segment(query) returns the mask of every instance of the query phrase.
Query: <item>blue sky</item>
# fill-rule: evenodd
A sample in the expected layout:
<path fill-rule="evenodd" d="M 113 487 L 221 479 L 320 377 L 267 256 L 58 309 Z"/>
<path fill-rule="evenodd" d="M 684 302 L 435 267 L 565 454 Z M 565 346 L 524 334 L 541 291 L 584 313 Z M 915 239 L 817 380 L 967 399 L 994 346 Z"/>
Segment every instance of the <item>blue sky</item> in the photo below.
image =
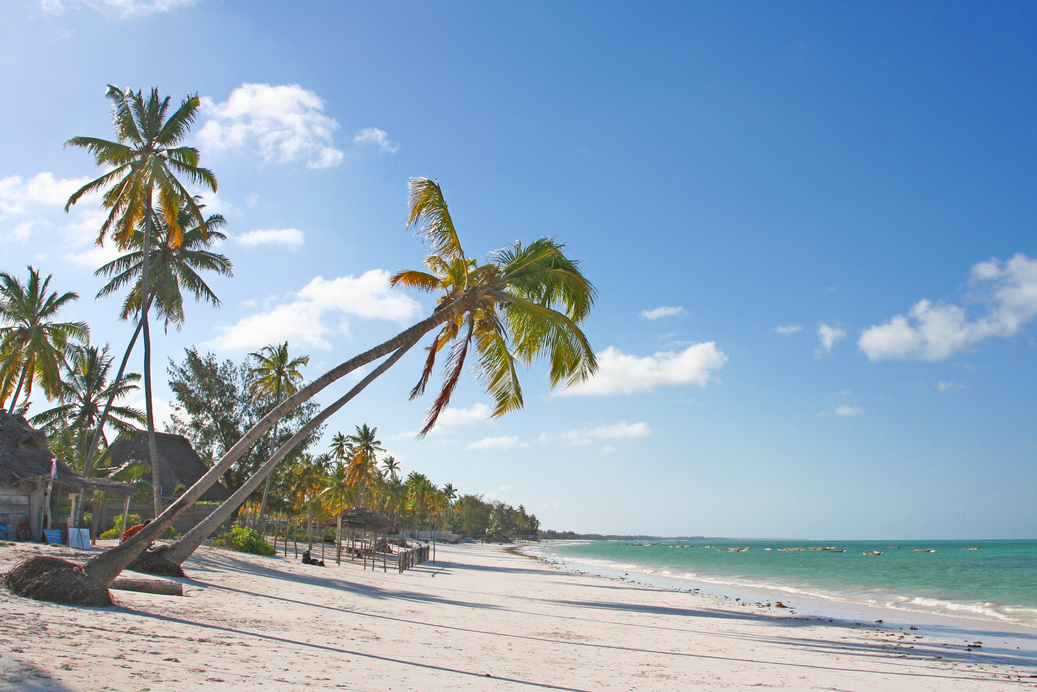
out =
<path fill-rule="evenodd" d="M 486 421 L 487 398 L 469 377 L 433 435 L 415 440 L 429 399 L 407 402 L 422 356 L 412 353 L 333 419 L 326 435 L 368 422 L 407 471 L 533 510 L 546 527 L 591 532 L 820 538 L 1037 538 L 1037 329 L 1037 194 L 1037 41 L 1037 9 L 1026 3 L 593 2 L 301 3 L 168 0 L 13 0 L 0 8 L 0 127 L 0 269 L 22 275 L 29 263 L 84 297 L 66 315 L 90 322 L 94 340 L 121 350 L 130 330 L 116 320 L 119 300 L 92 300 L 101 283 L 92 273 L 114 250 L 93 246 L 101 208 L 95 198 L 62 212 L 68 193 L 98 173 L 86 153 L 61 147 L 72 135 L 113 136 L 105 85 L 159 90 L 175 102 L 196 91 L 204 102 L 190 139 L 220 182 L 208 208 L 225 214 L 235 278 L 211 281 L 224 307 L 190 304 L 185 329 L 156 337 L 156 374 L 191 345 L 237 361 L 264 345 L 288 339 L 292 353 L 311 355 L 310 378 L 384 339 L 431 311 L 427 297 L 388 289 L 386 277 L 401 268 L 420 268 L 424 248 L 405 227 L 407 179 L 416 175 L 439 179 L 467 252 L 479 256 L 514 241 L 556 236 L 579 261 L 601 294 L 586 329 L 602 363 L 599 376 L 575 392 L 550 392 L 542 366 L 524 373 L 526 408 L 496 421 Z M 320 397 L 328 403 L 351 384 L 344 381 Z"/>

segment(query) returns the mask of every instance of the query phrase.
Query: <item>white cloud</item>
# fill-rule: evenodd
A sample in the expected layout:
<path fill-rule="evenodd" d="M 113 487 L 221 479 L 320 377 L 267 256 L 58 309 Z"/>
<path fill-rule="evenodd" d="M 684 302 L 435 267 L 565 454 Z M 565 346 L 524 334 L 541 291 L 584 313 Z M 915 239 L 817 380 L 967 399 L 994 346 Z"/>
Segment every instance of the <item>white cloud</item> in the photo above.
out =
<path fill-rule="evenodd" d="M 642 318 L 650 320 L 655 320 L 667 317 L 681 316 L 687 314 L 685 308 L 678 306 L 672 307 L 659 307 L 654 309 L 642 311 L 640 315 Z"/>
<path fill-rule="evenodd" d="M 302 245 L 304 241 L 304 235 L 301 230 L 292 228 L 286 229 L 257 230 L 244 233 L 235 237 L 236 242 L 249 247 L 261 245 L 280 245 L 295 249 Z"/>
<path fill-rule="evenodd" d="M 516 436 L 504 436 L 500 437 L 489 437 L 468 444 L 466 449 L 473 450 L 506 450 L 511 448 L 517 444 L 519 438 Z"/>
<path fill-rule="evenodd" d="M 328 339 L 334 334 L 348 333 L 349 328 L 345 316 L 351 315 L 366 318 L 405 322 L 421 315 L 420 304 L 389 285 L 389 273 L 384 270 L 371 270 L 358 277 L 349 276 L 328 280 L 318 276 L 300 290 L 288 301 L 255 315 L 250 316 L 229 327 L 216 327 L 222 334 L 205 345 L 212 347 L 246 351 L 266 344 L 288 340 L 299 347 L 331 349 Z"/>
<path fill-rule="evenodd" d="M 853 416 L 861 415 L 864 411 L 862 407 L 856 407 L 848 405 L 839 405 L 833 412 L 835 415 L 848 417 Z"/>
<path fill-rule="evenodd" d="M 485 422 L 489 417 L 491 413 L 491 408 L 487 405 L 482 403 L 478 403 L 467 409 L 452 408 L 448 407 L 441 412 L 437 420 L 437 430 L 441 427 L 449 427 L 466 426 Z"/>
<path fill-rule="evenodd" d="M 558 395 L 602 395 L 646 392 L 663 387 L 705 386 L 714 371 L 719 370 L 727 362 L 727 356 L 717 348 L 714 341 L 692 345 L 680 352 L 662 352 L 646 357 L 639 357 L 623 353 L 611 346 L 598 354 L 598 371 L 589 381 L 561 390 Z"/>
<path fill-rule="evenodd" d="M 193 5 L 198 0 L 39 0 L 42 9 L 46 12 L 54 14 L 60 14 L 66 9 L 80 7 L 86 7 L 107 14 L 112 14 L 122 17 L 135 17 L 157 12 L 167 12 Z"/>
<path fill-rule="evenodd" d="M 817 333 L 819 340 L 819 346 L 815 353 L 817 357 L 830 354 L 834 345 L 846 336 L 846 331 L 840 328 L 833 327 L 822 322 L 818 328 Z"/>
<path fill-rule="evenodd" d="M 580 446 L 591 444 L 593 440 L 608 439 L 635 439 L 650 436 L 652 431 L 649 425 L 643 422 L 631 424 L 621 421 L 619 423 L 591 428 L 573 430 L 562 433 L 561 437 L 567 440 L 570 445 Z"/>
<path fill-rule="evenodd" d="M 55 179 L 54 174 L 50 172 L 42 172 L 29 179 L 24 179 L 20 176 L 11 176 L 0 178 L 0 218 L 24 212 L 26 208 L 43 207 L 63 207 L 73 193 L 89 181 L 89 177 L 70 179 Z"/>
<path fill-rule="evenodd" d="M 972 268 L 970 283 L 973 289 L 970 296 L 985 307 L 985 314 L 971 320 L 964 307 L 948 304 L 936 304 L 924 299 L 915 304 L 906 315 L 896 315 L 884 324 L 863 330 L 857 345 L 872 361 L 886 359 L 916 359 L 930 361 L 943 360 L 988 338 L 1013 336 L 1037 314 L 1037 260 L 1020 253 L 1005 262 L 995 259 L 979 263 Z"/>
<path fill-rule="evenodd" d="M 339 126 L 336 120 L 323 114 L 324 102 L 316 94 L 297 85 L 244 84 L 232 92 L 226 102 L 216 104 L 210 97 L 203 98 L 203 113 L 210 117 L 198 134 L 199 141 L 207 148 L 238 151 L 246 147 L 257 147 L 265 163 L 284 163 L 304 161 L 309 168 L 326 168 L 341 164 L 344 152 L 332 146 L 332 134 Z"/>
<path fill-rule="evenodd" d="M 372 145 L 378 147 L 381 152 L 390 154 L 394 154 L 399 150 L 399 145 L 389 140 L 385 131 L 375 127 L 368 127 L 360 130 L 353 138 L 354 143 L 362 145 Z"/>
<path fill-rule="evenodd" d="M 937 383 L 937 387 L 941 392 L 945 392 L 951 390 L 951 389 L 964 390 L 968 389 L 967 385 L 959 383 L 943 381 L 942 380 Z"/>
<path fill-rule="evenodd" d="M 803 325 L 785 325 L 779 326 L 771 330 L 772 331 L 779 334 L 783 336 L 788 336 L 798 332 L 803 329 Z"/>

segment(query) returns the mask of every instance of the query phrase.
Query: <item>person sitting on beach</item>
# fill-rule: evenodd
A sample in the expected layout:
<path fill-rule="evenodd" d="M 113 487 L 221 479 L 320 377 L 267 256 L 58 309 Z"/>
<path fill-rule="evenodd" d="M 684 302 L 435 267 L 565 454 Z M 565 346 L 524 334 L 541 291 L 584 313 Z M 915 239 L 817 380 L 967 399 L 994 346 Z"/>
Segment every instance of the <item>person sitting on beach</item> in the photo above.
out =
<path fill-rule="evenodd" d="M 319 566 L 325 566 L 324 560 L 319 560 L 311 558 L 311 554 L 308 550 L 304 552 L 301 561 L 304 564 L 309 564 Z"/>
<path fill-rule="evenodd" d="M 151 520 L 147 520 L 140 524 L 137 524 L 127 529 L 122 534 L 120 538 L 120 543 L 125 542 L 134 535 L 140 531 L 146 526 L 151 523 Z"/>

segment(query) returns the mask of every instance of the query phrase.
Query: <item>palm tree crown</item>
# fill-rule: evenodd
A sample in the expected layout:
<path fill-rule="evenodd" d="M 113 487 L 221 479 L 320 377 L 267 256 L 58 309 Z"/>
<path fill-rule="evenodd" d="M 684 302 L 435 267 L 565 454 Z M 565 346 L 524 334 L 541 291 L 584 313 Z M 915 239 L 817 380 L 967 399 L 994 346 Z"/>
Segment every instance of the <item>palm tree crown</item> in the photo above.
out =
<path fill-rule="evenodd" d="M 181 229 L 181 239 L 178 245 L 173 243 L 173 234 L 162 213 L 156 218 L 157 242 L 150 252 L 150 290 L 157 315 L 165 320 L 166 325 L 173 324 L 180 330 L 185 320 L 182 289 L 187 289 L 199 302 L 206 301 L 218 308 L 222 303 L 197 272 L 210 271 L 229 277 L 233 275 L 231 261 L 225 256 L 208 250 L 215 242 L 225 240 L 227 236 L 218 230 L 226 225 L 226 220 L 220 214 L 213 214 L 204 220 L 204 225 L 194 222 L 186 205 L 182 205 L 178 217 Z M 134 249 L 97 269 L 94 275 L 110 277 L 109 281 L 97 294 L 98 298 L 110 295 L 132 282 L 130 290 L 123 301 L 120 319 L 126 320 L 139 313 L 142 293 L 143 223 L 134 231 L 130 246 Z M 204 205 L 198 204 L 198 209 L 204 209 Z"/>
<path fill-rule="evenodd" d="M 124 90 L 109 84 L 106 95 L 112 103 L 117 141 L 82 136 L 70 138 L 65 145 L 85 149 L 93 155 L 97 165 L 110 170 L 73 193 L 66 205 L 66 212 L 85 194 L 104 190 L 103 205 L 110 211 L 98 235 L 99 245 L 109 233 L 121 248 L 129 247 L 140 223 L 152 213 L 153 197 L 156 193 L 174 246 L 179 246 L 182 233 L 180 209 L 187 206 L 188 217 L 205 229 L 205 220 L 195 199 L 178 179 L 177 175 L 215 192 L 218 184 L 211 170 L 198 166 L 199 154 L 195 147 L 180 146 L 196 116 L 200 103 L 197 94 L 187 95 L 177 110 L 166 118 L 170 105 L 170 97 L 160 98 L 156 87 L 145 101 L 141 91 Z"/>
<path fill-rule="evenodd" d="M 0 271 L 0 323 L 5 323 L 0 329 L 0 406 L 11 396 L 9 409 L 14 410 L 23 392 L 27 402 L 34 382 L 39 382 L 48 398 L 58 398 L 61 392 L 61 370 L 75 340 L 86 341 L 89 337 L 89 327 L 83 322 L 53 322 L 59 310 L 80 297 L 74 292 L 49 292 L 51 275 L 41 280 L 40 272 L 30 266 L 28 280 L 24 285 L 16 276 Z"/>
<path fill-rule="evenodd" d="M 447 404 L 461 374 L 468 353 L 473 344 L 478 355 L 480 378 L 494 402 L 493 418 L 523 406 L 522 393 L 516 366 L 529 364 L 538 357 L 548 357 L 551 385 L 571 384 L 589 377 L 596 369 L 596 360 L 590 345 L 578 325 L 585 320 L 594 302 L 596 291 L 579 270 L 578 263 L 565 257 L 564 246 L 544 237 L 525 246 L 518 242 L 491 253 L 487 263 L 481 264 L 465 256 L 437 181 L 420 178 L 411 181 L 411 213 L 408 226 L 423 225 L 420 232 L 432 253 L 425 261 L 428 271 L 405 270 L 392 277 L 392 284 L 438 293 L 437 311 L 462 300 L 468 302 L 468 309 L 445 322 L 427 350 L 428 356 L 421 376 L 411 395 L 413 399 L 424 391 L 439 352 L 452 342 L 443 388 L 430 409 L 422 436 L 430 430 Z"/>

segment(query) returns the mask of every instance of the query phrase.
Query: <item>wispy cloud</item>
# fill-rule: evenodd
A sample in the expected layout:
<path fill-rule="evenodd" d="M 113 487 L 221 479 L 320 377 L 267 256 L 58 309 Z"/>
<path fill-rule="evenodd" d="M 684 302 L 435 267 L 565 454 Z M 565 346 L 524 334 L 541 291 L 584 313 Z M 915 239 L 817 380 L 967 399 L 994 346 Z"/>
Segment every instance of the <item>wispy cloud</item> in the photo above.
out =
<path fill-rule="evenodd" d="M 994 259 L 976 264 L 971 271 L 969 297 L 984 306 L 985 313 L 972 320 L 964 308 L 951 304 L 936 304 L 926 299 L 919 301 L 904 315 L 896 315 L 884 324 L 864 329 L 858 341 L 858 346 L 872 361 L 914 359 L 929 361 L 944 360 L 987 339 L 1012 337 L 1037 314 L 1037 260 L 1020 253 L 1005 261 Z"/>
<path fill-rule="evenodd" d="M 942 392 L 946 392 L 953 389 L 958 390 L 966 390 L 968 389 L 967 385 L 959 383 L 943 381 L 942 380 L 937 382 L 937 389 Z"/>
<path fill-rule="evenodd" d="M 819 345 L 815 353 L 818 358 L 830 354 L 835 344 L 847 335 L 844 329 L 833 327 L 825 323 L 821 323 L 818 328 L 817 333 L 819 341 Z"/>
<path fill-rule="evenodd" d="M 804 325 L 784 325 L 773 328 L 771 331 L 783 336 L 789 336 L 802 330 Z"/>
<path fill-rule="evenodd" d="M 833 410 L 834 415 L 848 417 L 862 415 L 864 411 L 863 407 L 846 405 L 840 405 Z"/>
<path fill-rule="evenodd" d="M 376 146 L 382 153 L 394 154 L 398 151 L 399 145 L 389 140 L 385 131 L 375 127 L 368 127 L 360 130 L 353 138 L 354 143 L 362 145 Z"/>
<path fill-rule="evenodd" d="M 677 306 L 670 307 L 660 307 L 643 311 L 639 314 L 642 318 L 650 320 L 656 320 L 667 317 L 671 317 L 682 316 L 688 313 L 683 307 Z"/>
<path fill-rule="evenodd" d="M 300 247 L 304 242 L 304 235 L 301 230 L 293 228 L 285 229 L 257 230 L 244 233 L 235 237 L 236 242 L 246 246 L 273 245 L 280 245 L 294 249 Z"/>
<path fill-rule="evenodd" d="M 318 276 L 285 302 L 274 306 L 261 313 L 246 317 L 233 326 L 216 327 L 220 335 L 206 345 L 235 350 L 244 350 L 287 340 L 300 347 L 331 349 L 330 335 L 348 333 L 347 316 L 403 322 L 413 319 L 421 314 L 420 304 L 389 285 L 389 273 L 384 270 L 371 270 L 358 277 L 351 275 L 328 280 Z"/>
<path fill-rule="evenodd" d="M 239 151 L 247 147 L 257 148 L 264 163 L 287 163 L 304 161 L 307 167 L 318 169 L 340 165 L 344 153 L 333 146 L 333 133 L 340 127 L 336 120 L 324 114 L 324 101 L 314 92 L 297 85 L 244 84 L 232 92 L 226 102 L 216 103 L 209 97 L 203 97 L 203 113 L 209 118 L 198 134 L 199 141 L 208 149 Z"/>
<path fill-rule="evenodd" d="M 589 381 L 561 390 L 560 395 L 606 395 L 653 391 L 658 388 L 704 386 L 714 372 L 722 368 L 728 358 L 712 341 L 693 345 L 679 352 L 662 352 L 643 357 L 626 354 L 611 346 L 598 354 L 598 371 Z"/>
<path fill-rule="evenodd" d="M 127 18 L 140 16 L 158 12 L 167 12 L 183 8 L 195 4 L 196 0 L 38 0 L 44 12 L 59 14 L 70 8 L 84 7 L 96 10 L 104 14 Z"/>
<path fill-rule="evenodd" d="M 592 428 L 577 429 L 561 433 L 562 438 L 567 440 L 569 444 L 578 445 L 590 444 L 593 440 L 610 439 L 633 439 L 645 437 L 652 435 L 652 429 L 647 423 L 641 422 L 630 424 L 623 421 L 618 423 Z"/>
<path fill-rule="evenodd" d="M 486 437 L 481 440 L 472 442 L 467 445 L 467 449 L 472 450 L 506 450 L 515 446 L 520 439 L 516 436 L 502 436 L 500 437 Z"/>
<path fill-rule="evenodd" d="M 437 426 L 434 430 L 444 427 L 454 427 L 467 426 L 485 422 L 489 417 L 491 413 L 491 409 L 488 405 L 481 403 L 477 403 L 469 408 L 454 408 L 448 407 L 441 412 L 437 420 Z"/>

